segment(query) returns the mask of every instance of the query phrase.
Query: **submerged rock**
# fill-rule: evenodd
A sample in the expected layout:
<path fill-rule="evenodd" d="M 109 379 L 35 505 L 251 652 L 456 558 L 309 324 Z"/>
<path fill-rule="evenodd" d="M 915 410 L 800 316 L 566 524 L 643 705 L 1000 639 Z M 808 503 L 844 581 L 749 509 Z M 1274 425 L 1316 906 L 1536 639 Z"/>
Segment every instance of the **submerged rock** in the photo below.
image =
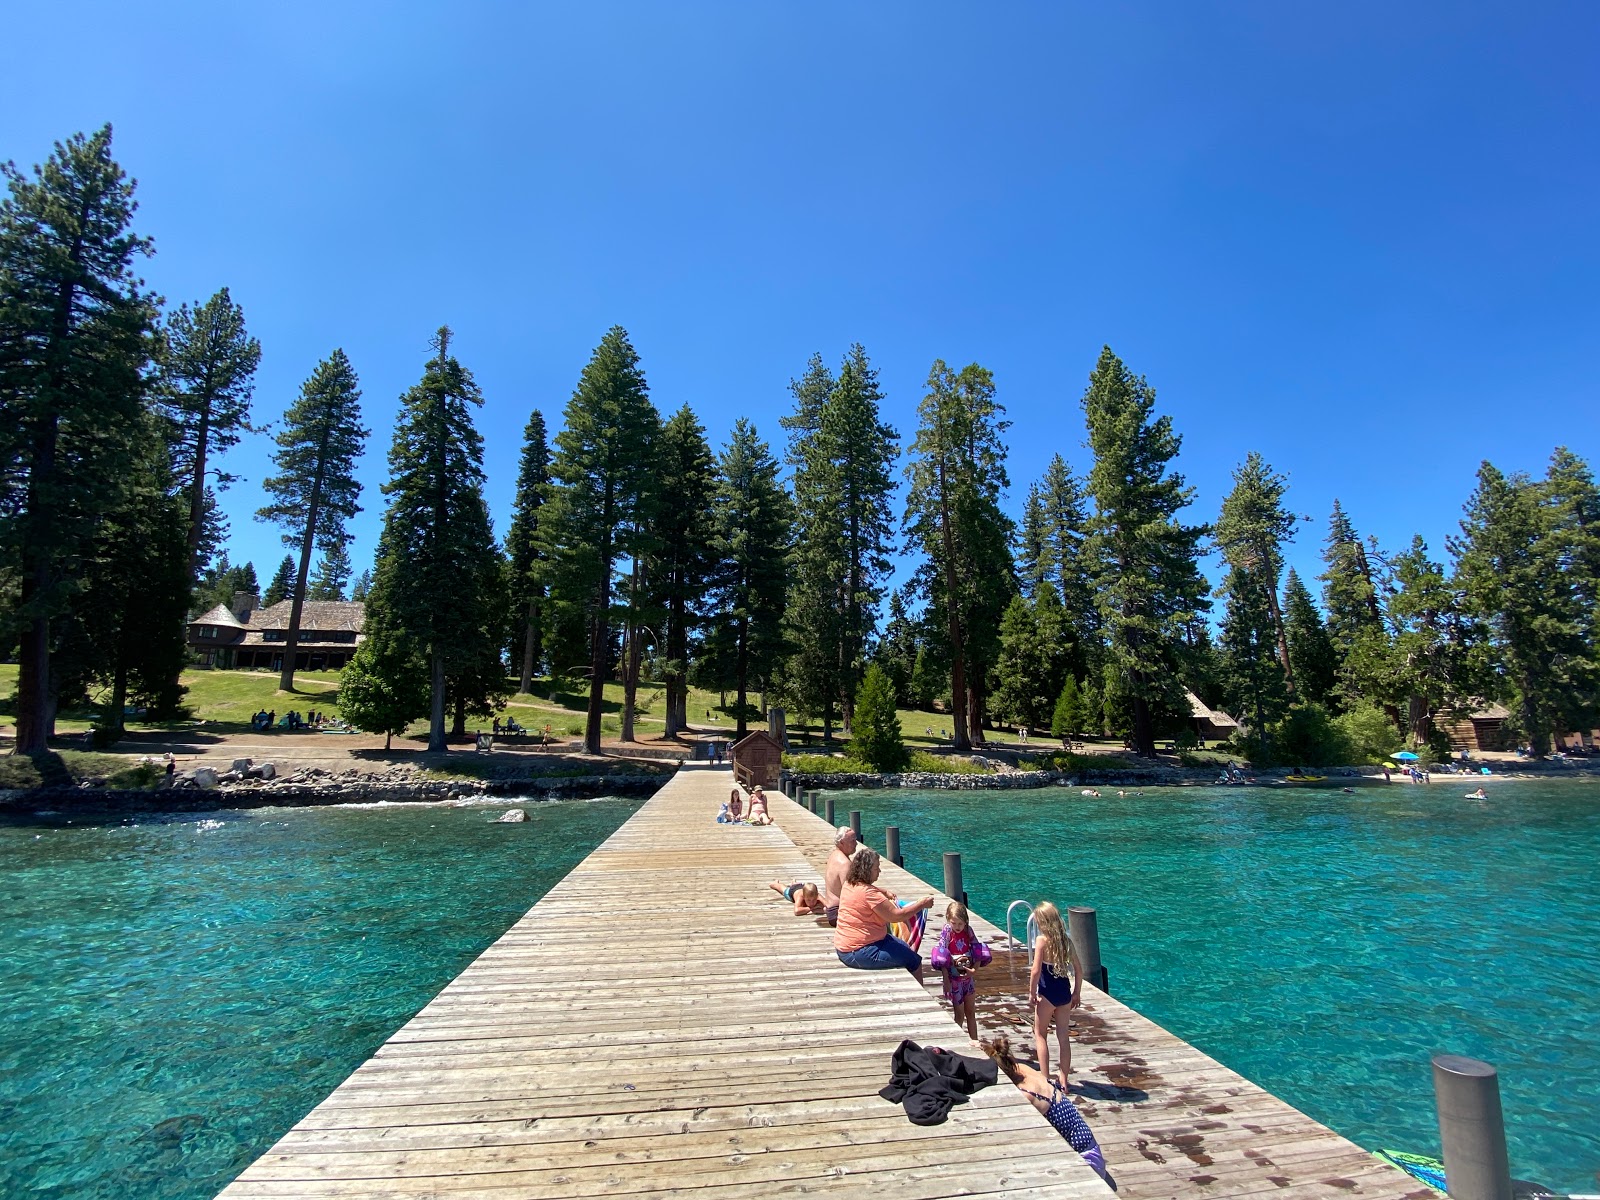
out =
<path fill-rule="evenodd" d="M 524 822 L 528 820 L 528 816 L 525 810 L 520 808 L 514 808 L 507 811 L 497 818 L 495 823 L 511 823 Z"/>

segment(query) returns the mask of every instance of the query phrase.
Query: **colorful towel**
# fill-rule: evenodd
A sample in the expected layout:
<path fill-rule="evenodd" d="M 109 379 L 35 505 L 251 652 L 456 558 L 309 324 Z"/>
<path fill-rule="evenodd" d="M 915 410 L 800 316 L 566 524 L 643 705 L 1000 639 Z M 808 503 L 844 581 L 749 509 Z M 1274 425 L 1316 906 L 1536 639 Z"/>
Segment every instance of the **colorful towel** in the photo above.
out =
<path fill-rule="evenodd" d="M 890 927 L 890 933 L 914 950 L 919 950 L 926 924 L 927 916 L 926 910 L 920 910 L 906 920 L 894 923 Z M 898 906 L 905 907 L 905 902 L 901 901 Z"/>
<path fill-rule="evenodd" d="M 1442 1162 L 1436 1158 L 1393 1150 L 1384 1149 L 1373 1152 L 1375 1157 L 1401 1169 L 1424 1184 L 1445 1194 L 1445 1176 Z"/>

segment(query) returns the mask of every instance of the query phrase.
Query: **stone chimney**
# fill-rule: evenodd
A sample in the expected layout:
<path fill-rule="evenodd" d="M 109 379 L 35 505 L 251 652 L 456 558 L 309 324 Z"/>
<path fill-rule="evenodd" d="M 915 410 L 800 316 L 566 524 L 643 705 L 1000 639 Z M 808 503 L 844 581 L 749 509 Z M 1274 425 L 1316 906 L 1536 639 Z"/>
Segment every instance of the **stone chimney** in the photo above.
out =
<path fill-rule="evenodd" d="M 245 592 L 235 592 L 231 606 L 231 610 L 236 619 L 244 624 L 248 624 L 253 611 L 259 606 L 259 596 Z"/>

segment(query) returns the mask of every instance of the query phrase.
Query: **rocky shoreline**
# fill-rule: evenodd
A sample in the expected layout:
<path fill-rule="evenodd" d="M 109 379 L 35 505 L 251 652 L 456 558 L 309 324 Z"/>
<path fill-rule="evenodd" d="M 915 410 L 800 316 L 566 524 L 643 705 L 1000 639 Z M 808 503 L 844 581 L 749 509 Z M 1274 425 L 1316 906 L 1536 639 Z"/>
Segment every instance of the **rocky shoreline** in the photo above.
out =
<path fill-rule="evenodd" d="M 223 772 L 202 768 L 178 778 L 171 787 L 143 790 L 82 786 L 0 791 L 0 812 L 188 812 L 271 807 L 301 807 L 367 803 L 433 803 L 502 797 L 541 800 L 586 799 L 604 796 L 649 796 L 672 776 L 659 773 L 480 779 L 436 779 L 412 768 L 395 767 L 378 774 L 350 770 L 336 773 L 311 767 L 280 776 L 271 762 Z"/>

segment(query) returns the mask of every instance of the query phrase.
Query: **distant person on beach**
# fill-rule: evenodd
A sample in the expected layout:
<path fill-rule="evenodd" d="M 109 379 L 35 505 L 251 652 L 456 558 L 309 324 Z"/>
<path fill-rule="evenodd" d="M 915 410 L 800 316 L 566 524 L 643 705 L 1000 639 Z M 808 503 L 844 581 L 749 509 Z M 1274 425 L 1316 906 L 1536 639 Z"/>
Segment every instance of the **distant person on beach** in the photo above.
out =
<path fill-rule="evenodd" d="M 822 915 L 824 907 L 820 891 L 815 883 L 797 881 L 787 885 L 778 881 L 773 881 L 767 886 L 794 904 L 794 916 Z"/>
<path fill-rule="evenodd" d="M 1063 1090 L 1067 1088 L 1071 1062 L 1069 1014 L 1081 1001 L 1082 971 L 1075 950 L 1057 907 L 1049 901 L 1042 901 L 1033 909 L 1038 931 L 1028 992 L 1034 1009 L 1035 1048 L 1040 1069 L 1047 1077 L 1050 1073 L 1049 1034 L 1053 1025 L 1060 1053 L 1059 1071 L 1056 1076 Z"/>
<path fill-rule="evenodd" d="M 944 979 L 944 995 L 951 1003 L 955 1022 L 959 1026 L 964 1024 L 970 1037 L 977 1040 L 974 1000 L 975 994 L 974 972 L 977 967 L 988 964 L 992 959 L 990 949 L 972 932 L 968 911 L 962 903 L 953 901 L 947 907 L 945 913 L 946 922 L 931 956 L 931 965 L 942 972 Z"/>
<path fill-rule="evenodd" d="M 836 830 L 834 850 L 830 854 L 825 866 L 824 879 L 824 892 L 825 914 L 830 926 L 836 925 L 842 891 L 851 860 L 858 846 L 858 840 L 854 830 L 849 826 L 841 826 Z"/>
<path fill-rule="evenodd" d="M 995 1059 L 1000 1068 L 1075 1151 L 1111 1186 L 1115 1188 L 1096 1138 L 1066 1091 L 1046 1074 L 1016 1060 L 1013 1055 L 1007 1038 L 1003 1035 L 990 1042 L 981 1043 L 985 1052 Z"/>
<path fill-rule="evenodd" d="M 890 933 L 889 926 L 931 908 L 935 898 L 931 895 L 902 907 L 893 893 L 876 886 L 881 870 L 880 856 L 868 847 L 859 847 L 851 858 L 840 900 L 834 942 L 835 951 L 843 965 L 863 970 L 906 969 L 920 984 L 923 980 L 922 959 L 916 950 Z"/>

